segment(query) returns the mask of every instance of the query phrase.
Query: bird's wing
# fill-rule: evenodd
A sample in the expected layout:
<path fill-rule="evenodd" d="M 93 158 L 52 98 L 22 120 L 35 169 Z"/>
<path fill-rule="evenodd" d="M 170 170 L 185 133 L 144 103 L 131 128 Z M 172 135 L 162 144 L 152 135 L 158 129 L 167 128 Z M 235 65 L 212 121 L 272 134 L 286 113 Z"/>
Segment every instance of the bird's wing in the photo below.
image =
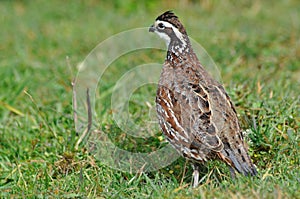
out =
<path fill-rule="evenodd" d="M 211 150 L 219 152 L 223 149 L 223 144 L 218 134 L 218 129 L 212 120 L 212 116 L 213 112 L 212 107 L 210 100 L 210 88 L 205 86 L 205 84 L 201 84 L 201 82 L 188 82 L 185 87 L 187 91 L 180 93 L 178 97 L 182 99 L 186 99 L 187 100 L 182 100 L 183 104 L 182 104 L 184 112 L 184 116 L 188 121 L 191 128 L 191 133 L 193 136 L 193 140 L 192 144 L 201 148 L 201 145 Z"/>
<path fill-rule="evenodd" d="M 217 134 L 217 129 L 211 121 L 211 110 L 207 93 L 205 93 L 205 89 L 201 88 L 200 84 L 195 85 L 190 83 L 186 83 L 180 89 L 180 91 L 175 88 L 168 88 L 164 86 L 159 86 L 158 88 L 156 101 L 157 103 L 157 108 L 161 127 L 170 142 L 179 150 L 184 154 L 189 154 L 191 159 L 206 160 L 206 156 L 211 150 L 219 152 L 224 148 L 221 140 Z M 188 151 L 181 151 L 186 150 Z"/>

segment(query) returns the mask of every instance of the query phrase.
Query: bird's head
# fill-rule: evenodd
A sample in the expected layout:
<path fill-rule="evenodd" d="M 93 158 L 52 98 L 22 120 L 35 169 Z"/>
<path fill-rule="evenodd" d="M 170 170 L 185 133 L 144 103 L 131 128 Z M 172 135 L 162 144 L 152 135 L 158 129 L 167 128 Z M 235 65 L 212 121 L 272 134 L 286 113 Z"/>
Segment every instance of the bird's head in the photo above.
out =
<path fill-rule="evenodd" d="M 153 25 L 149 28 L 149 32 L 154 32 L 157 34 L 166 41 L 167 47 L 172 42 L 178 42 L 185 45 L 188 39 L 186 31 L 176 15 L 171 11 L 168 11 L 157 17 Z"/>

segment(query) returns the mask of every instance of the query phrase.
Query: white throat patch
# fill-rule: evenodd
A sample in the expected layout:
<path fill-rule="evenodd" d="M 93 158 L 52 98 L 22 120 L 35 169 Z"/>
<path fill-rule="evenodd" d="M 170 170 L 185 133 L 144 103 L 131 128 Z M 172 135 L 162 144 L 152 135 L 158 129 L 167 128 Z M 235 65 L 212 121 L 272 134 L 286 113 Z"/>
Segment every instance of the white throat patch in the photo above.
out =
<path fill-rule="evenodd" d="M 156 34 L 166 42 L 167 48 L 169 46 L 171 38 L 166 34 L 162 32 L 155 31 Z"/>

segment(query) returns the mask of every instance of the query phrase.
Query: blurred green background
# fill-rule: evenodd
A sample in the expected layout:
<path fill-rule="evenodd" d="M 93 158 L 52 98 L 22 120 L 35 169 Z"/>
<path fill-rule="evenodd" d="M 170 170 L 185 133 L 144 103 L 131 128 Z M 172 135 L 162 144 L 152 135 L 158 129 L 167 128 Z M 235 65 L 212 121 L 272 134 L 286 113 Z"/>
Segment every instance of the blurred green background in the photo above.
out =
<path fill-rule="evenodd" d="M 298 0 L 274 1 L 193 1 L 132 1 L 128 0 L 112 1 L 44 1 L 0 1 L 0 121 L 0 197 L 21 197 L 30 198 L 36 196 L 62 197 L 145 198 L 201 198 L 226 198 L 235 196 L 239 198 L 299 198 L 299 184 L 300 180 L 299 167 L 299 131 L 300 57 L 300 4 Z M 117 33 L 134 28 L 147 27 L 153 23 L 156 17 L 166 10 L 173 10 L 185 26 L 189 35 L 204 47 L 219 67 L 223 82 L 237 108 L 243 128 L 250 130 L 247 139 L 252 157 L 260 173 L 258 178 L 252 179 L 241 177 L 232 182 L 226 166 L 218 162 L 209 162 L 203 174 L 203 181 L 198 189 L 189 189 L 191 169 L 184 159 L 180 159 L 168 167 L 152 173 L 130 174 L 111 169 L 92 157 L 83 146 L 78 151 L 73 148 L 79 136 L 75 133 L 72 111 L 72 88 L 71 83 L 77 72 L 77 66 L 98 43 Z M 109 95 L 101 101 L 104 105 L 101 115 L 105 118 L 101 124 L 103 131 L 108 132 L 117 145 L 127 150 L 138 151 L 151 151 L 162 145 L 160 131 L 156 132 L 156 136 L 147 140 L 133 138 L 123 133 L 114 123 L 110 116 Z M 137 122 L 147 118 L 142 115 L 147 107 L 144 102 L 155 94 L 155 87 L 137 91 L 130 104 L 133 116 L 137 113 Z M 148 51 L 147 56 L 163 61 L 166 53 Z M 128 62 L 121 59 L 115 66 L 129 69 Z M 112 70 L 107 79 L 111 76 L 120 76 L 117 70 Z M 109 81 L 105 88 L 108 92 L 113 83 Z M 154 106 L 154 101 L 149 101 Z"/>

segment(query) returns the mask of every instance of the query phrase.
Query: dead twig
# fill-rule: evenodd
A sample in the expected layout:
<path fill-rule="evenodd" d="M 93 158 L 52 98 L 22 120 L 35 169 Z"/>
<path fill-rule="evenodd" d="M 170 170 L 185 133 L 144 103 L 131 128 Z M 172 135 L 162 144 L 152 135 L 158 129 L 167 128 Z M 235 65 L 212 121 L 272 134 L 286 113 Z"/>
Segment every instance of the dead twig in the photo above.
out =
<path fill-rule="evenodd" d="M 87 98 L 86 99 L 87 103 L 88 115 L 88 123 L 87 127 L 79 138 L 75 146 L 75 150 L 78 150 L 78 148 L 80 144 L 87 136 L 91 128 L 92 124 L 92 114 L 90 101 L 89 88 L 87 88 L 86 94 Z"/>

